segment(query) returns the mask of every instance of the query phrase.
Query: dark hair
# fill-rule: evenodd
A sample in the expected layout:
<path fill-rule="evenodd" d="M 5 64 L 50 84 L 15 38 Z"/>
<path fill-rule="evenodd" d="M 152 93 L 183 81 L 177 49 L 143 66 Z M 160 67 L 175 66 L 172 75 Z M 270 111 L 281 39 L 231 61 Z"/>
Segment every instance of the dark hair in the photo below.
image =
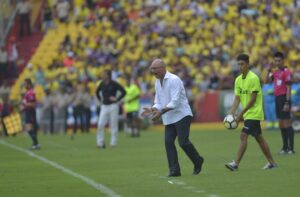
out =
<path fill-rule="evenodd" d="M 274 54 L 274 58 L 275 57 L 279 58 L 284 59 L 284 54 L 282 52 L 278 51 Z"/>
<path fill-rule="evenodd" d="M 26 78 L 25 80 L 25 84 L 26 82 L 29 86 L 30 84 L 30 87 L 33 87 L 33 84 L 30 78 Z"/>
<path fill-rule="evenodd" d="M 111 75 L 111 70 L 107 69 L 104 70 L 104 72 L 109 76 L 110 80 L 112 76 Z"/>
<path fill-rule="evenodd" d="M 237 61 L 245 61 L 248 65 L 249 63 L 249 55 L 245 54 L 241 54 L 237 57 Z"/>

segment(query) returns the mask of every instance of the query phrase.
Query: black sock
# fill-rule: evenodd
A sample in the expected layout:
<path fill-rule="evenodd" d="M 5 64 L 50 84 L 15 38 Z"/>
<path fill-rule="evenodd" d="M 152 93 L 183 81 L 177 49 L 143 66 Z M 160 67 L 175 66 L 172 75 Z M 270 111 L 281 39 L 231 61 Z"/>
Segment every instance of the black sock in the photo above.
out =
<path fill-rule="evenodd" d="M 281 133 L 283 144 L 282 150 L 283 149 L 284 150 L 288 150 L 288 132 L 287 128 L 281 128 Z"/>
<path fill-rule="evenodd" d="M 28 131 L 30 132 L 28 132 L 33 142 L 33 145 L 38 145 L 38 143 L 36 131 L 35 132 L 32 128 L 31 130 Z"/>
<path fill-rule="evenodd" d="M 288 133 L 289 147 L 290 150 L 294 151 L 294 131 L 292 127 L 288 127 L 290 128 L 287 128 Z"/>

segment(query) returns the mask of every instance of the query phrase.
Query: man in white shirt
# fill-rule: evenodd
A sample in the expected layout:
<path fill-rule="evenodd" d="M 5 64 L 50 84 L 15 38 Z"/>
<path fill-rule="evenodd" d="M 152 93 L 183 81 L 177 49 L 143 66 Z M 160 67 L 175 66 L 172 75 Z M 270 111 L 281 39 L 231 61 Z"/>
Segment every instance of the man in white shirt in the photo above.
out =
<path fill-rule="evenodd" d="M 165 145 L 168 161 L 170 171 L 168 176 L 170 177 L 181 176 L 180 168 L 175 142 L 176 137 L 178 137 L 179 145 L 184 151 L 194 164 L 194 168 L 193 175 L 200 174 L 204 160 L 199 154 L 189 139 L 190 126 L 192 119 L 192 112 L 187 99 L 183 83 L 179 77 L 167 71 L 164 62 L 160 59 L 155 59 L 150 66 L 150 71 L 157 79 L 155 83 L 155 88 L 156 92 L 155 96 L 154 105 L 150 108 L 145 108 L 141 115 L 146 116 L 152 116 L 152 119 L 155 121 L 162 117 L 163 124 L 165 127 Z"/>
<path fill-rule="evenodd" d="M 60 22 L 62 23 L 66 23 L 68 22 L 68 18 L 70 6 L 69 2 L 65 0 L 59 0 L 56 5 L 57 16 L 58 16 Z"/>
<path fill-rule="evenodd" d="M 17 12 L 19 16 L 20 22 L 20 36 L 23 37 L 26 30 L 28 36 L 32 35 L 31 34 L 30 25 L 30 20 L 31 4 L 28 0 L 21 0 L 17 5 Z"/>

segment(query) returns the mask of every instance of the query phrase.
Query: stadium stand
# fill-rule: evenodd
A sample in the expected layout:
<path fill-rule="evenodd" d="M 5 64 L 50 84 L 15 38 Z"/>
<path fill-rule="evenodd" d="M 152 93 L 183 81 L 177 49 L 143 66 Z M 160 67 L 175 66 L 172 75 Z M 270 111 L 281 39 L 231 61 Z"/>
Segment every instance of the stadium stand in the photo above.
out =
<path fill-rule="evenodd" d="M 114 77 L 123 83 L 122 75 L 130 74 L 136 77 L 144 94 L 152 92 L 153 77 L 148 74 L 147 66 L 154 57 L 161 57 L 169 66 L 169 70 L 178 73 L 183 80 L 188 91 L 189 98 L 193 98 L 200 93 L 209 90 L 219 90 L 232 88 L 234 78 L 239 71 L 234 62 L 236 55 L 241 52 L 249 53 L 252 57 L 251 62 L 254 71 L 263 77 L 266 73 L 266 68 L 275 50 L 283 50 L 287 55 L 287 64 L 295 72 L 299 72 L 300 58 L 300 25 L 300 6 L 297 0 L 277 0 L 271 1 L 249 0 L 244 3 L 231 0 L 144 0 L 134 0 L 124 1 L 110 0 L 92 1 L 76 0 L 68 2 L 68 5 L 57 5 L 65 1 L 54 1 L 48 0 L 49 5 L 53 8 L 53 12 L 57 13 L 58 6 L 68 10 L 68 15 L 65 20 L 55 19 L 55 28 L 47 31 L 42 41 L 34 54 L 31 58 L 28 65 L 20 75 L 10 92 L 10 100 L 19 101 L 22 90 L 21 84 L 25 78 L 30 77 L 36 80 L 36 87 L 40 100 L 43 96 L 45 88 L 53 91 L 65 88 L 66 81 L 72 84 L 85 83 L 93 96 L 96 83 L 100 78 L 101 71 L 106 68 L 112 69 Z M 41 84 L 37 79 L 38 74 L 45 78 Z"/>

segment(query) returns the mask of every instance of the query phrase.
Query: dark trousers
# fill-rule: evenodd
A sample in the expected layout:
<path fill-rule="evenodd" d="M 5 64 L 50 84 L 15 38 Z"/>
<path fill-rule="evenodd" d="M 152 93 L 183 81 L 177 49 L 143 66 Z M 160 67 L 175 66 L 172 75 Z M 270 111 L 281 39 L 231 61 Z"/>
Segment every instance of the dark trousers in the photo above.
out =
<path fill-rule="evenodd" d="M 167 125 L 165 127 L 165 145 L 167 156 L 169 166 L 169 170 L 172 172 L 180 172 L 180 166 L 178 160 L 178 156 L 175 144 L 175 140 L 177 136 L 178 137 L 178 141 L 180 146 L 193 163 L 195 165 L 199 164 L 200 159 L 201 157 L 189 139 L 190 127 L 191 122 L 192 118 L 191 116 L 187 116 L 185 117 L 179 121 L 173 124 Z"/>
<path fill-rule="evenodd" d="M 83 105 L 79 105 L 74 107 L 74 111 L 73 114 L 74 118 L 73 133 L 75 134 L 77 131 L 78 123 L 78 119 L 79 117 L 80 125 L 81 132 L 85 132 L 84 123 L 85 109 Z"/>
<path fill-rule="evenodd" d="M 28 36 L 32 35 L 31 34 L 30 23 L 30 15 L 28 14 L 21 14 L 19 15 L 20 21 L 20 37 L 23 37 L 25 33 L 25 30 Z"/>

